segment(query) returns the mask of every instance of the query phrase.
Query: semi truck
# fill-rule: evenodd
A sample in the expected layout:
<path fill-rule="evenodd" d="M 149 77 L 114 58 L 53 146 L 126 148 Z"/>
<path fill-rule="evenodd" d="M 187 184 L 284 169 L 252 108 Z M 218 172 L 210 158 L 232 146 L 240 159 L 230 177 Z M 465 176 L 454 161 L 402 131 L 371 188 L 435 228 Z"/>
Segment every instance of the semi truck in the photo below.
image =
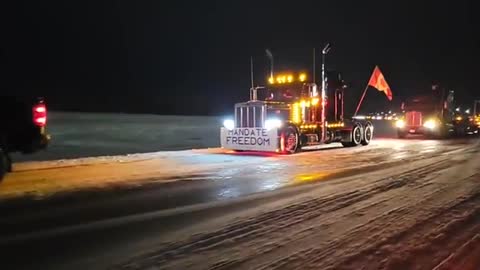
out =
<path fill-rule="evenodd" d="M 396 121 L 395 125 L 397 130 L 397 134 L 399 138 L 405 138 L 409 135 L 414 134 L 420 134 L 430 138 L 445 138 L 451 136 L 458 136 L 470 134 L 479 134 L 479 125 L 474 116 L 457 111 L 455 107 L 454 91 L 448 91 L 434 87 L 430 90 L 406 99 L 402 104 L 402 116 Z"/>
<path fill-rule="evenodd" d="M 250 100 L 235 104 L 233 118 L 225 120 L 220 131 L 221 144 L 222 148 L 238 151 L 261 151 L 291 154 L 298 152 L 306 148 L 314 148 L 319 144 L 340 143 L 345 147 L 351 147 L 359 145 L 368 145 L 373 138 L 374 128 L 371 122 L 346 118 L 344 114 L 344 100 L 345 84 L 342 83 L 341 74 L 337 73 L 336 80 L 328 79 L 330 87 L 318 87 L 314 80 L 309 80 L 308 74 L 304 72 L 287 72 L 268 77 L 268 81 L 265 86 L 250 87 Z"/>

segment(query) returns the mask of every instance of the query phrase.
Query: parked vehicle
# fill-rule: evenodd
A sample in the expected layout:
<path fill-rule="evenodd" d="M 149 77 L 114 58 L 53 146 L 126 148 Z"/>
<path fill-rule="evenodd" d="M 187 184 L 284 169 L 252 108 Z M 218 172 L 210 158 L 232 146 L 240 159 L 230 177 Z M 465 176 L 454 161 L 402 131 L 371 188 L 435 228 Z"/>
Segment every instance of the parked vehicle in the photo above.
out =
<path fill-rule="evenodd" d="M 12 162 L 10 154 L 14 152 L 20 152 L 26 154 L 33 153 L 45 148 L 48 144 L 50 137 L 47 133 L 46 127 L 47 123 L 47 107 L 44 98 L 33 98 L 35 99 L 7 96 L 2 96 L 0 99 L 0 180 L 2 180 L 5 174 L 12 170 Z"/>

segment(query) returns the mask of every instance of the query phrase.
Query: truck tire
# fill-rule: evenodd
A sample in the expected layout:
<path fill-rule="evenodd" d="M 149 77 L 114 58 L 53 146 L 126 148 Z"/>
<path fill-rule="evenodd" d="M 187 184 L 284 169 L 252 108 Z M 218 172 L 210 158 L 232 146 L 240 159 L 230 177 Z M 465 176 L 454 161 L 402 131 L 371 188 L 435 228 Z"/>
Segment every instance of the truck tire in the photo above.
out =
<path fill-rule="evenodd" d="M 369 144 L 371 141 L 373 137 L 373 126 L 369 123 L 367 123 L 364 129 L 363 136 L 361 143 L 361 144 L 365 146 Z"/>
<path fill-rule="evenodd" d="M 397 137 L 401 139 L 403 139 L 407 137 L 407 132 L 399 129 L 397 131 Z"/>
<path fill-rule="evenodd" d="M 345 147 L 352 147 L 357 146 L 360 144 L 361 144 L 363 134 L 361 125 L 357 124 L 354 126 L 353 127 L 351 133 L 351 140 L 347 142 L 342 142 L 342 145 Z"/>
<path fill-rule="evenodd" d="M 429 132 L 425 134 L 426 138 L 428 139 L 432 139 L 441 140 L 446 139 L 449 137 L 448 128 L 444 126 L 441 126 L 439 129 L 433 132 Z"/>
<path fill-rule="evenodd" d="M 299 141 L 300 137 L 298 132 L 294 127 L 290 126 L 287 126 L 282 132 L 281 138 L 282 137 L 281 143 L 283 143 L 282 147 L 284 151 L 284 153 L 289 154 L 293 154 L 299 151 L 300 149 L 300 143 Z"/>

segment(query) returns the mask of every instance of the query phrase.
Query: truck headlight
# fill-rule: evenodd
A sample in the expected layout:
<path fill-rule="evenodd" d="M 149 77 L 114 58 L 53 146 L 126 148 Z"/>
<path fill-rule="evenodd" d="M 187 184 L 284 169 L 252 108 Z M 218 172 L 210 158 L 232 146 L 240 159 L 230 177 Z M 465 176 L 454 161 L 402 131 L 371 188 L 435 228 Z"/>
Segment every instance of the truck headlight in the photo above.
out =
<path fill-rule="evenodd" d="M 265 128 L 268 130 L 275 128 L 280 128 L 282 125 L 282 121 L 279 119 L 267 119 L 265 122 Z"/>
<path fill-rule="evenodd" d="M 405 126 L 405 121 L 401 119 L 400 119 L 395 122 L 395 126 L 398 128 L 404 128 Z"/>
<path fill-rule="evenodd" d="M 227 120 L 224 120 L 223 125 L 225 128 L 229 130 L 233 130 L 235 128 L 235 124 L 233 120 L 229 119 L 225 119 Z"/>
<path fill-rule="evenodd" d="M 435 129 L 437 125 L 436 121 L 432 119 L 427 120 L 423 125 L 426 128 L 431 129 Z"/>

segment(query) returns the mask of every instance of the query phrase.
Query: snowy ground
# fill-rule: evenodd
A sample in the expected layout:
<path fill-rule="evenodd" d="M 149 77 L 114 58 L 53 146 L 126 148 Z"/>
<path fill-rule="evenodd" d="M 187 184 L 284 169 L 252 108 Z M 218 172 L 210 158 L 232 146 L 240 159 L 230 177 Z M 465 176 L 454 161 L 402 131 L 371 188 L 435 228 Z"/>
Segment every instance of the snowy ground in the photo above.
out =
<path fill-rule="evenodd" d="M 343 148 L 332 144 L 326 149 L 288 156 L 250 153 L 229 153 L 219 148 L 54 161 L 18 163 L 0 186 L 2 217 L 0 221 L 0 249 L 7 246 L 10 253 L 4 253 L 15 268 L 70 269 L 431 269 L 478 269 L 480 254 L 480 149 L 478 137 L 455 140 L 376 139 L 367 147 Z M 19 254 L 28 254 L 29 260 L 15 261 Z M 56 246 L 55 254 L 42 248 L 47 245 Z"/>
<path fill-rule="evenodd" d="M 376 139 L 368 146 L 345 148 L 335 144 L 293 155 L 230 152 L 217 148 L 220 118 L 162 116 L 52 113 L 49 127 L 54 139 L 49 150 L 30 156 L 24 156 L 0 185 L 0 248 L 2 252 L 2 265 L 7 269 L 318 269 L 395 269 L 480 270 L 480 142 L 477 136 L 452 140 L 392 139 L 394 133 L 389 122 L 376 122 Z M 214 148 L 176 151 L 159 151 L 206 147 Z"/>
<path fill-rule="evenodd" d="M 224 181 L 225 187 L 219 192 L 225 197 L 234 197 L 256 192 L 266 191 L 315 180 L 342 172 L 348 169 L 360 169 L 366 167 L 375 167 L 384 163 L 401 162 L 406 159 L 412 160 L 422 158 L 427 154 L 445 151 L 453 146 L 432 140 L 410 140 L 376 139 L 368 147 L 344 148 L 338 143 L 322 146 L 320 151 L 310 151 L 290 156 L 265 153 L 235 153 L 218 148 L 178 151 L 164 151 L 149 153 L 127 155 L 44 161 L 37 161 L 14 163 L 14 172 L 7 175 L 0 189 L 0 198 L 20 197 L 26 195 L 37 197 L 47 197 L 58 193 L 101 188 L 119 185 L 140 185 L 152 182 L 169 182 L 188 179 L 190 181 L 194 180 L 215 179 Z M 269 178 L 264 175 L 273 173 Z M 239 179 L 243 181 L 237 186 Z"/>
<path fill-rule="evenodd" d="M 152 251 L 140 255 L 117 267 L 124 269 L 323 269 L 480 269 L 480 146 L 476 142 L 474 147 L 461 147 L 455 150 L 411 161 L 395 166 L 386 166 L 382 169 L 312 186 L 298 194 L 256 207 L 229 214 L 163 237 L 161 243 Z"/>

